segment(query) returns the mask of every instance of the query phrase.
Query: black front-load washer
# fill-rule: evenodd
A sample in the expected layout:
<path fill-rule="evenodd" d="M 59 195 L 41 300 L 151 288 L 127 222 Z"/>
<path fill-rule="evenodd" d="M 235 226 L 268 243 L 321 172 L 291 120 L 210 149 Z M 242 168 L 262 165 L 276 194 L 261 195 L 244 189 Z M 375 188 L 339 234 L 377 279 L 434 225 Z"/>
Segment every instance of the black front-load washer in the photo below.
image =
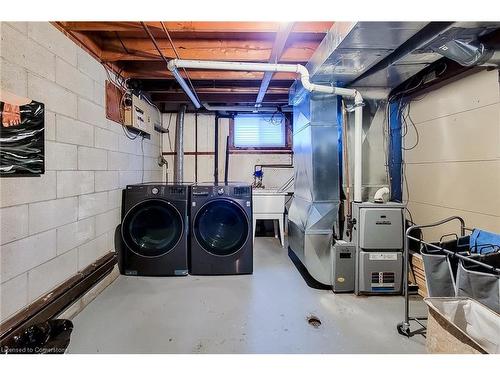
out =
<path fill-rule="evenodd" d="M 192 229 L 191 233 L 190 274 L 204 275 L 252 274 L 253 270 L 252 205 L 252 190 L 251 186 L 244 184 L 231 183 L 222 185 L 206 184 L 196 184 L 191 187 L 191 215 Z"/>
<path fill-rule="evenodd" d="M 188 206 L 190 190 L 190 186 L 186 184 L 144 183 L 146 184 L 129 185 L 123 190 L 122 205 L 122 220 L 121 225 L 117 230 L 118 256 L 120 272 L 126 275 L 159 276 L 179 276 L 188 274 L 188 262 L 187 258 L 188 246 Z"/>

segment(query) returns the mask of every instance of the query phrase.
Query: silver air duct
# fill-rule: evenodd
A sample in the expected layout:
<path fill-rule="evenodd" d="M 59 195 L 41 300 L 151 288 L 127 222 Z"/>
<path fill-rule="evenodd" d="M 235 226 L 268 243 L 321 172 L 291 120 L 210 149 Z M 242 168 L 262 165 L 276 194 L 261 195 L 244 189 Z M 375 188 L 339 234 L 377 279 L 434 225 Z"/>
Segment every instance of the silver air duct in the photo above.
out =
<path fill-rule="evenodd" d="M 473 66 L 498 66 L 500 62 L 500 51 L 495 51 L 486 47 L 484 44 L 477 41 L 467 42 L 460 40 L 451 40 L 437 47 L 433 46 L 431 48 L 437 53 L 459 63 L 460 65 L 468 67 Z"/>
<path fill-rule="evenodd" d="M 174 157 L 174 182 L 183 182 L 183 171 L 184 151 L 183 147 L 184 131 L 184 119 L 187 106 L 184 104 L 181 105 L 177 114 L 176 123 L 175 146 L 176 153 Z"/>
<path fill-rule="evenodd" d="M 469 67 L 476 66 L 490 66 L 497 67 L 500 63 L 500 52 L 480 41 L 480 37 L 491 32 L 491 28 L 474 28 L 470 29 L 462 27 L 452 27 L 431 41 L 428 45 L 428 49 L 458 63 L 463 66 Z"/>

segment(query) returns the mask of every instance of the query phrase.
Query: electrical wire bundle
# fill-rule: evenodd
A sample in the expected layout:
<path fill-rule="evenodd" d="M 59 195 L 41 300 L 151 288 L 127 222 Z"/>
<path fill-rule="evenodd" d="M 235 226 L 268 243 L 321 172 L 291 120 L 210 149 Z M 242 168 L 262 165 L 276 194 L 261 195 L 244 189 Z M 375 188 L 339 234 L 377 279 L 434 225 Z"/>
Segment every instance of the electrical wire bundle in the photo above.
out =
<path fill-rule="evenodd" d="M 388 144 L 387 139 L 392 139 L 394 130 L 401 131 L 402 147 L 403 152 L 414 150 L 418 146 L 420 139 L 420 135 L 417 127 L 411 116 L 411 104 L 424 98 L 426 94 L 419 97 L 414 97 L 413 94 L 417 92 L 427 80 L 430 74 L 434 73 L 436 77 L 441 75 L 447 70 L 447 65 L 445 62 L 443 69 L 438 73 L 431 71 L 421 76 L 417 83 L 414 83 L 415 79 L 410 79 L 407 84 L 405 89 L 390 97 L 386 109 L 386 129 L 384 129 L 384 139 L 387 146 Z M 406 203 L 408 203 L 410 195 L 408 182 L 406 174 L 407 165 L 403 156 L 401 164 L 401 191 L 406 190 Z M 394 116 L 400 120 L 401 128 L 391 129 L 390 120 Z M 410 134 L 414 132 L 414 142 L 409 147 L 405 143 L 406 137 Z M 389 173 L 389 156 L 386 150 L 386 163 L 387 173 Z M 392 110 L 389 117 L 390 103 L 397 103 L 396 108 Z M 407 207 L 406 209 L 410 217 L 410 222 L 414 224 L 413 218 L 410 211 Z"/>
<path fill-rule="evenodd" d="M 140 136 L 141 145 L 142 161 L 141 182 L 144 182 L 145 157 L 144 148 L 144 142 L 145 134 L 141 132 L 135 133 L 130 132 L 124 124 L 124 108 L 126 107 L 125 102 L 127 96 L 131 96 L 133 92 L 127 85 L 128 79 L 123 78 L 121 75 L 121 71 L 114 74 L 110 74 L 108 68 L 103 64 L 108 80 L 123 91 L 123 93 L 120 99 L 119 108 L 121 122 L 121 126 L 126 137 L 131 140 L 135 140 Z M 157 109 L 160 119 L 160 123 L 162 120 L 162 115 L 158 107 L 151 102 L 146 96 L 139 93 L 139 97 L 145 100 L 149 104 Z M 160 137 L 160 154 L 162 157 L 162 140 Z"/>
<path fill-rule="evenodd" d="M 266 119 L 264 120 L 274 126 L 280 126 L 282 125 L 285 118 L 284 113 L 278 110 L 273 113 L 269 119 Z"/>

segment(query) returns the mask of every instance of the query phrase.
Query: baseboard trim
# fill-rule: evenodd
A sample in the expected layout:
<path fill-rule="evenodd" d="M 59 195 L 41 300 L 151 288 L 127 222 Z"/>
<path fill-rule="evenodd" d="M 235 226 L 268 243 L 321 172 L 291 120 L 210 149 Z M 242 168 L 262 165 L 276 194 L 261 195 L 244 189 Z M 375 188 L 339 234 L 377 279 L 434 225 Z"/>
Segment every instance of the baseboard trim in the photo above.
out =
<path fill-rule="evenodd" d="M 115 265 L 112 271 L 94 286 L 57 316 L 57 319 L 66 319 L 71 320 L 76 316 L 101 293 L 110 285 L 113 283 L 120 274 L 119 270 L 117 265 Z"/>
<path fill-rule="evenodd" d="M 8 319 L 0 325 L 0 352 L 3 352 L 2 348 L 11 346 L 13 338 L 31 326 L 54 318 L 90 290 L 104 278 L 113 271 L 117 262 L 116 254 L 113 252 L 109 252 L 83 270 L 32 303 Z"/>

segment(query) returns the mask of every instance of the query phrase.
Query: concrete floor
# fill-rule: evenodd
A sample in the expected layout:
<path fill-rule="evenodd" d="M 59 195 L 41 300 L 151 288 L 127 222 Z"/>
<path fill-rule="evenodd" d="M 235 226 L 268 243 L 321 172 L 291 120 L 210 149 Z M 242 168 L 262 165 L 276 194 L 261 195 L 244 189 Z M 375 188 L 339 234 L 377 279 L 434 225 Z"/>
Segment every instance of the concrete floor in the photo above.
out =
<path fill-rule="evenodd" d="M 74 328 L 69 349 L 69 353 L 425 353 L 425 340 L 421 335 L 407 339 L 396 332 L 396 324 L 402 320 L 403 297 L 360 297 L 309 288 L 275 238 L 256 238 L 254 253 L 254 274 L 238 276 L 193 276 L 174 278 L 120 277 L 101 294 L 74 319 Z M 307 318 L 311 314 L 320 318 L 322 325 L 317 329 L 307 323 Z M 413 312 L 421 314 L 425 309 L 421 301 L 415 301 Z"/>

